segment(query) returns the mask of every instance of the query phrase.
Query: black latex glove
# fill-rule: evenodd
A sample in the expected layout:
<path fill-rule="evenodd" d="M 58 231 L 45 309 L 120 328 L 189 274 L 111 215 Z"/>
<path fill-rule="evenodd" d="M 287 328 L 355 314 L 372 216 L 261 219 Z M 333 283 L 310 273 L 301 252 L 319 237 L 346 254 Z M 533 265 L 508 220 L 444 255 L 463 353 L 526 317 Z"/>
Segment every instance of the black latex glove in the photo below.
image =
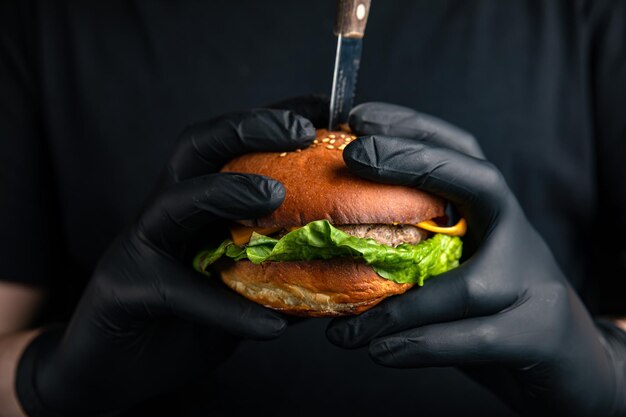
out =
<path fill-rule="evenodd" d="M 607 323 L 596 325 L 583 304 L 562 273 L 545 242 L 528 221 L 500 172 L 489 162 L 466 155 L 462 151 L 479 156 L 470 136 L 435 119 L 398 107 L 374 103 L 355 108 L 350 121 L 356 133 L 363 136 L 345 148 L 344 158 L 349 168 L 359 175 L 371 180 L 417 187 L 450 200 L 468 221 L 468 233 L 464 240 L 467 260 L 458 268 L 426 282 L 424 286 L 387 300 L 359 316 L 334 320 L 327 329 L 328 338 L 340 347 L 353 348 L 368 345 L 372 359 L 382 365 L 401 368 L 457 366 L 498 395 L 516 411 L 530 415 L 558 415 L 613 416 L 626 414 L 626 388 L 624 383 L 626 352 L 622 331 Z M 383 136 L 376 133 L 407 135 L 417 139 Z"/>
<path fill-rule="evenodd" d="M 280 183 L 261 176 L 214 173 L 228 160 L 237 155 L 253 151 L 288 151 L 307 146 L 316 136 L 311 122 L 287 110 L 261 110 L 228 115 L 190 128 L 183 133 L 169 164 L 162 182 L 168 186 L 157 193 L 135 223 L 113 243 L 99 262 L 66 330 L 46 332 L 28 347 L 19 365 L 17 380 L 18 397 L 30 416 L 78 416 L 95 415 L 100 411 L 120 409 L 198 378 L 207 378 L 208 371 L 227 356 L 239 338 L 273 339 L 284 331 L 287 322 L 282 316 L 233 293 L 215 279 L 209 279 L 193 270 L 182 249 L 200 233 L 205 243 L 214 236 L 226 219 L 247 219 L 266 214 L 277 208 L 284 198 L 284 189 Z"/>

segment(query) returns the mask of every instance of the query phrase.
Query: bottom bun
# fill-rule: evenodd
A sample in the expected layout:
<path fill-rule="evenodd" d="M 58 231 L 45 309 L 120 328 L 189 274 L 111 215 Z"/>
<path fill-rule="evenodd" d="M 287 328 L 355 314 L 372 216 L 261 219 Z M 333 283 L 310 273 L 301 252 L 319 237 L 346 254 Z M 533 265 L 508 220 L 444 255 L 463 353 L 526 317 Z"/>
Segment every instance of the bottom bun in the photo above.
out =
<path fill-rule="evenodd" d="M 359 314 L 376 305 L 386 297 L 403 293 L 411 288 L 414 284 L 399 284 L 381 277 L 369 266 L 349 259 L 338 259 L 328 260 L 298 261 L 288 262 L 267 262 L 257 265 L 248 261 L 226 262 L 219 265 L 222 279 L 230 288 L 249 299 L 270 308 L 292 315 L 312 317 L 330 317 Z"/>

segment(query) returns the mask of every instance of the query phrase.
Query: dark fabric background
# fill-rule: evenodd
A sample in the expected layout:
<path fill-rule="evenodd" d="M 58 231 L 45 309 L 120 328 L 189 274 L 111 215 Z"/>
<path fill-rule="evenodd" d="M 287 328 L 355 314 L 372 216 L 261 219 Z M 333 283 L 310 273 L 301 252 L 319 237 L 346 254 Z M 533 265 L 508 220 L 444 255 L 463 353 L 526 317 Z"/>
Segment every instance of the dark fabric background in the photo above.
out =
<path fill-rule="evenodd" d="M 2 279 L 48 286 L 52 295 L 41 321 L 66 320 L 94 265 L 112 239 L 135 218 L 174 146 L 177 135 L 188 123 L 302 94 L 329 93 L 336 41 L 331 32 L 335 1 L 51 1 L 0 2 L 0 275 Z M 622 161 L 626 152 L 626 0 L 527 0 L 511 1 L 489 0 L 374 1 L 367 29 L 356 102 L 376 100 L 398 103 L 445 119 L 475 134 L 489 159 L 501 169 L 534 226 L 541 232 L 568 277 L 595 313 L 626 314 L 618 280 L 626 278 L 626 166 Z M 283 338 L 269 343 L 245 342 L 224 366 L 207 378 L 207 386 L 186 387 L 181 397 L 161 399 L 147 415 L 168 412 L 173 415 L 399 415 L 508 415 L 502 403 L 453 369 L 391 370 L 375 366 L 364 351 L 341 351 L 324 339 L 325 320 L 311 320 L 294 324 Z"/>

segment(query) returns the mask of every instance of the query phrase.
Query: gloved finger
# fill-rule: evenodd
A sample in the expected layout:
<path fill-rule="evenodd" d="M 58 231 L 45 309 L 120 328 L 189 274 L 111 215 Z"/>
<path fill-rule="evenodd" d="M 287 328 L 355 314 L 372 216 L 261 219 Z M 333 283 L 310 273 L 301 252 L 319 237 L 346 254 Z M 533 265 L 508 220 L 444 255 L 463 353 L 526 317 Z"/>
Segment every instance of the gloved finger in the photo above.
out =
<path fill-rule="evenodd" d="M 515 337 L 514 323 L 509 323 L 501 316 L 473 318 L 454 322 L 430 325 L 410 330 L 386 337 L 374 340 L 370 345 L 369 349 L 370 355 L 375 362 L 385 366 L 401 368 L 406 368 L 483 365 L 496 363 L 505 364 L 514 364 L 519 358 L 521 351 L 524 355 L 529 354 L 521 339 L 529 336 Z"/>
<path fill-rule="evenodd" d="M 363 177 L 374 181 L 412 186 L 442 197 L 453 203 L 461 210 L 463 215 L 471 217 L 469 226 L 474 227 L 480 224 L 485 230 L 514 199 L 502 175 L 491 163 L 468 156 L 453 150 L 435 146 L 410 139 L 379 136 L 366 136 L 354 141 L 346 147 L 343 153 L 344 160 L 351 171 Z"/>
<path fill-rule="evenodd" d="M 311 94 L 309 95 L 294 97 L 272 103 L 266 106 L 268 108 L 290 110 L 297 114 L 306 118 L 312 122 L 316 128 L 327 128 L 329 119 L 329 113 L 330 97 L 323 94 Z"/>
<path fill-rule="evenodd" d="M 345 348 L 356 348 L 367 345 L 376 338 L 394 334 L 410 329 L 431 324 L 447 322 L 496 313 L 513 304 L 517 298 L 517 287 L 515 283 L 503 282 L 497 286 L 485 285 L 484 275 L 475 273 L 481 270 L 481 259 L 473 258 L 459 267 L 426 282 L 423 287 L 416 287 L 402 295 L 388 298 L 377 306 L 357 316 L 334 319 L 327 328 L 327 336 L 332 343 Z"/>
<path fill-rule="evenodd" d="M 215 222 L 226 219 L 231 220 L 252 219 L 269 213 L 279 207 L 285 197 L 285 190 L 281 183 L 272 179 L 257 175 L 233 173 L 221 173 L 199 177 L 173 185 L 160 194 L 145 210 L 137 223 L 138 233 L 154 246 L 171 254 L 176 254 L 184 244 L 190 240 L 196 232 Z"/>
<path fill-rule="evenodd" d="M 171 277 L 161 288 L 161 303 L 164 299 L 169 313 L 186 320 L 191 321 L 210 328 L 219 328 L 235 336 L 259 340 L 271 339 L 280 335 L 285 329 L 287 325 L 286 319 L 279 314 L 232 292 L 215 277 L 207 277 L 190 269 L 181 268 L 178 264 L 171 263 L 172 272 L 166 276 Z"/>
<path fill-rule="evenodd" d="M 167 168 L 169 182 L 176 182 L 217 171 L 228 161 L 245 153 L 264 151 L 290 151 L 308 146 L 316 136 L 314 125 L 305 118 L 287 110 L 257 109 L 251 111 L 228 114 L 206 122 L 193 125 L 185 129 L 181 135 Z"/>
<path fill-rule="evenodd" d="M 351 128 L 356 135 L 377 135 L 392 136 L 416 139 L 436 145 L 453 149 L 459 152 L 481 159 L 485 159 L 483 152 L 475 137 L 469 133 L 447 122 L 433 116 L 415 111 L 409 108 L 393 104 L 377 102 L 367 102 L 354 107 L 350 114 L 349 123 Z"/>

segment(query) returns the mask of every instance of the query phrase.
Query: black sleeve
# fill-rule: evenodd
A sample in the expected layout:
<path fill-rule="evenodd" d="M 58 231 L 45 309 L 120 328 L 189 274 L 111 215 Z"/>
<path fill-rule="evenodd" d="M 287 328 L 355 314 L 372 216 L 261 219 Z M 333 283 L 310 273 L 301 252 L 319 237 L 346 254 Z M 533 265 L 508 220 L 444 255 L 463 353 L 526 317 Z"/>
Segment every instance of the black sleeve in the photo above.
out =
<path fill-rule="evenodd" d="M 595 303 L 600 314 L 626 315 L 626 294 L 621 290 L 626 282 L 626 0 L 596 0 L 589 2 L 590 18 L 590 70 L 592 98 L 594 113 L 594 132 L 596 140 L 597 182 L 597 199 L 598 203 L 594 238 L 589 244 L 590 253 L 594 254 L 593 280 L 597 299 Z"/>
<path fill-rule="evenodd" d="M 53 180 L 41 123 L 41 111 L 38 105 L 39 88 L 36 73 L 37 61 L 36 57 L 37 49 L 34 41 L 36 33 L 29 0 L 0 1 L 0 279 L 39 285 L 44 284 L 55 269 L 59 258 L 59 246 L 54 244 L 58 237 L 57 217 L 54 212 L 53 195 Z"/>

